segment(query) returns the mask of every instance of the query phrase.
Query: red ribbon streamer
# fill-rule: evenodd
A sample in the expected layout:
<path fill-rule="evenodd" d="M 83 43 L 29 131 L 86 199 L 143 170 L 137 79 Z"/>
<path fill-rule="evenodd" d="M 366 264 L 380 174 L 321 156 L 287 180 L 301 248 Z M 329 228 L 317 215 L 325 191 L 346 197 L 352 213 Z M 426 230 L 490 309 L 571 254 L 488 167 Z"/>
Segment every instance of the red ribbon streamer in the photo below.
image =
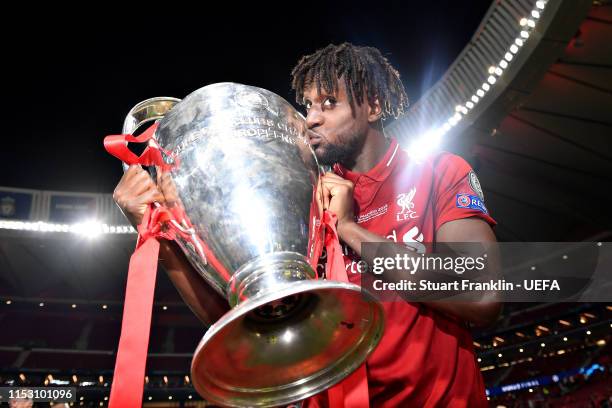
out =
<path fill-rule="evenodd" d="M 130 260 L 120 338 L 109 403 L 109 408 L 141 407 L 143 392 L 146 361 L 149 339 L 159 248 L 159 242 L 155 239 L 140 238 L 150 234 L 144 234 L 138 238 L 137 248 Z M 143 222 L 139 227 L 139 232 L 150 225 L 152 210 L 147 209 L 143 218 Z"/>
<path fill-rule="evenodd" d="M 330 408 L 369 408 L 369 394 L 366 369 L 364 363 L 354 372 L 340 383 L 328 389 L 328 399 Z M 349 282 L 345 267 L 342 249 L 340 244 L 336 226 L 337 222 L 337 216 L 333 213 L 329 211 L 324 211 L 323 222 L 325 226 L 325 246 L 327 254 L 326 275 L 328 279 L 344 282 Z"/>
<path fill-rule="evenodd" d="M 137 137 L 129 134 L 115 135 L 106 136 L 103 143 L 105 148 L 108 152 L 128 165 L 133 164 L 140 164 L 146 166 L 159 166 L 164 170 L 168 170 L 179 165 L 178 158 L 174 157 L 171 153 L 160 148 L 153 137 L 159 123 L 156 122 Z M 139 156 L 132 152 L 128 147 L 128 143 L 147 143 L 152 141 L 153 145 L 148 145 Z M 161 154 L 162 150 L 173 161 L 170 165 L 164 161 Z"/>

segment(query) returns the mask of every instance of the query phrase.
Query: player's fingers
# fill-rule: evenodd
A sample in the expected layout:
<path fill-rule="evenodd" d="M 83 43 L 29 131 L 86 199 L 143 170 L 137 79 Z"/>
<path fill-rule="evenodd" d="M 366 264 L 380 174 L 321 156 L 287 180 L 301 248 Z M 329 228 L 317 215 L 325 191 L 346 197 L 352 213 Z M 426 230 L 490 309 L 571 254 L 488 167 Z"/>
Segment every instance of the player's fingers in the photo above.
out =
<path fill-rule="evenodd" d="M 323 205 L 323 209 L 326 210 L 329 208 L 329 205 L 331 194 L 330 190 L 328 184 L 327 186 L 324 182 L 322 183 L 321 184 L 322 189 Z"/>
<path fill-rule="evenodd" d="M 140 194 L 139 200 L 141 203 L 146 204 L 150 204 L 154 202 L 164 203 L 164 197 L 162 193 L 156 188 L 152 188 L 147 191 L 141 195 Z"/>

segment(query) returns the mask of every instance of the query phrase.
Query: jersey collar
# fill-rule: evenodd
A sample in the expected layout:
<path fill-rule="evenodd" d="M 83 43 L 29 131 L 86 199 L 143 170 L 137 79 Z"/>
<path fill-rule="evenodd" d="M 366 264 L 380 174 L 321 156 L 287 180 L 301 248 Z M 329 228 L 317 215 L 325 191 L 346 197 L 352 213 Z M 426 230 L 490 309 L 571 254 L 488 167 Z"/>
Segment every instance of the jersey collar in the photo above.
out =
<path fill-rule="evenodd" d="M 370 181 L 375 181 L 382 182 L 390 175 L 398 161 L 398 157 L 400 148 L 395 138 L 391 138 L 390 146 L 385 154 L 378 164 L 366 173 L 359 173 L 349 170 L 340 164 L 334 164 L 334 172 L 344 178 L 356 184 L 359 182 Z"/>

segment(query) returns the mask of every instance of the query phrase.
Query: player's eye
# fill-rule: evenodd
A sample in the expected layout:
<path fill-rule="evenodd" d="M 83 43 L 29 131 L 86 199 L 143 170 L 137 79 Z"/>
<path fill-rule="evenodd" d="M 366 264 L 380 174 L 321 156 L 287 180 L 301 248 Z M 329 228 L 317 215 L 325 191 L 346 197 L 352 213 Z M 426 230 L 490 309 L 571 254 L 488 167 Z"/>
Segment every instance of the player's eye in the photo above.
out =
<path fill-rule="evenodd" d="M 323 103 L 323 105 L 326 107 L 333 107 L 336 103 L 336 102 L 335 98 L 331 97 L 326 97 Z"/>

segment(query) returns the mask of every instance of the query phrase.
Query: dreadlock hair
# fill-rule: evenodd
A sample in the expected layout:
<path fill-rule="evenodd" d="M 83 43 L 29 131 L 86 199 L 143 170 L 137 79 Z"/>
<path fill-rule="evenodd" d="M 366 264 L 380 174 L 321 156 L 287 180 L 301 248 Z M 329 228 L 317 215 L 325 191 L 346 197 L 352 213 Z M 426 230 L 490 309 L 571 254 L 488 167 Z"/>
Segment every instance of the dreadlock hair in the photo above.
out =
<path fill-rule="evenodd" d="M 296 93 L 296 102 L 303 105 L 304 88 L 316 84 L 319 94 L 323 88 L 326 92 L 334 94 L 338 91 L 338 79 L 343 77 L 351 107 L 355 100 L 359 106 L 364 102 L 364 96 L 370 104 L 378 99 L 382 109 L 382 118 L 385 119 L 391 116 L 397 118 L 403 114 L 409 102 L 398 72 L 376 48 L 363 46 L 357 46 L 346 42 L 339 45 L 332 44 L 311 54 L 302 57 L 292 72 L 292 88 Z"/>

